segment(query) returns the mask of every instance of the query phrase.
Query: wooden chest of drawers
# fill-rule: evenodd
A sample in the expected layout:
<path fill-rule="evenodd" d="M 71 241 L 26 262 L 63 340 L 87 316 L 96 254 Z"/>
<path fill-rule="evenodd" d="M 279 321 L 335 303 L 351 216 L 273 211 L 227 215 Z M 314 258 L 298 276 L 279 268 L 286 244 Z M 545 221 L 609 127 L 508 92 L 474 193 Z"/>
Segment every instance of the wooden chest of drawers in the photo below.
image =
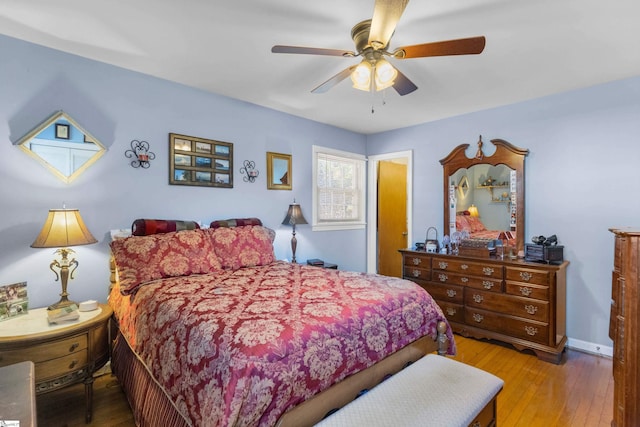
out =
<path fill-rule="evenodd" d="M 640 312 L 639 308 L 640 294 L 640 229 L 610 229 L 615 235 L 613 272 L 612 277 L 612 296 L 609 335 L 613 342 L 613 377 L 614 381 L 613 406 L 613 420 L 611 425 L 615 427 L 628 427 L 640 425 L 640 342 L 637 337 L 640 325 Z"/>
<path fill-rule="evenodd" d="M 554 363 L 560 363 L 566 342 L 566 276 L 567 260 L 559 265 L 540 264 L 521 261 L 446 255 L 406 250 L 401 250 L 403 258 L 403 277 L 417 283 L 429 292 L 439 304 L 455 332 L 465 336 L 500 340 L 511 344 L 519 350 L 531 349 L 540 359 Z"/>

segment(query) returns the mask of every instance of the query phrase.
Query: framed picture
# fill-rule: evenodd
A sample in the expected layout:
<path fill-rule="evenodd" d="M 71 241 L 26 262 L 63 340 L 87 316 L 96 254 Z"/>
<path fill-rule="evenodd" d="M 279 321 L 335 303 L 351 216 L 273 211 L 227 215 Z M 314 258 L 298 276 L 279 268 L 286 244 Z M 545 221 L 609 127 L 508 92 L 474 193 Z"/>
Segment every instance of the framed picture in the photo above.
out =
<path fill-rule="evenodd" d="M 267 188 L 273 190 L 292 190 L 292 156 L 288 154 L 272 153 L 274 152 L 267 152 Z"/>
<path fill-rule="evenodd" d="M 459 192 L 462 199 L 466 198 L 467 195 L 469 191 L 469 184 L 468 179 L 466 175 L 464 175 L 460 180 L 458 187 Z"/>
<path fill-rule="evenodd" d="M 173 185 L 205 186 L 214 187 L 233 188 L 233 144 L 219 141 L 169 133 L 170 168 L 169 183 Z"/>
<path fill-rule="evenodd" d="M 70 127 L 68 124 L 64 124 L 56 123 L 55 128 L 55 137 L 58 139 L 70 139 Z"/>
<path fill-rule="evenodd" d="M 27 314 L 28 310 L 27 285 L 26 282 L 22 282 L 4 286 L 0 286 L 0 321 L 10 319 L 17 316 Z"/>

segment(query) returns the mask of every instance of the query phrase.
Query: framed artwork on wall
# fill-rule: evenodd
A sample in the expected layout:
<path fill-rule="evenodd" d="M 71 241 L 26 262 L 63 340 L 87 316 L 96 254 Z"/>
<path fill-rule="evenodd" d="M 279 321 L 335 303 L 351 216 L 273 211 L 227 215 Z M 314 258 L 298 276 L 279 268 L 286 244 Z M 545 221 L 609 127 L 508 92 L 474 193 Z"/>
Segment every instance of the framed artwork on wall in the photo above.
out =
<path fill-rule="evenodd" d="M 267 188 L 273 190 L 292 190 L 292 170 L 291 166 L 292 162 L 292 156 L 288 154 L 275 153 L 271 152 L 267 152 Z"/>
<path fill-rule="evenodd" d="M 57 123 L 55 126 L 55 137 L 58 139 L 70 139 L 70 126 L 67 124 L 63 124 Z"/>
<path fill-rule="evenodd" d="M 169 133 L 170 169 L 169 183 L 173 185 L 206 186 L 212 187 L 233 188 L 233 144 L 231 143 L 183 135 Z"/>

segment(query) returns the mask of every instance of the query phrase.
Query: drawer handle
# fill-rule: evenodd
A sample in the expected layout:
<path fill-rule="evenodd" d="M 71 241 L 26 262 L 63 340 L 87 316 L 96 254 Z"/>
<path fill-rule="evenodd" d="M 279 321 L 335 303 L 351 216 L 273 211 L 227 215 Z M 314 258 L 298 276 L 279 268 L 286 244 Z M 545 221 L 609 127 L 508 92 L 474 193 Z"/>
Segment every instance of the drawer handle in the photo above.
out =
<path fill-rule="evenodd" d="M 478 294 L 474 294 L 473 296 L 473 300 L 477 303 L 482 303 L 483 301 L 483 296 Z"/>
<path fill-rule="evenodd" d="M 457 310 L 455 308 L 447 307 L 446 312 L 447 310 L 447 315 L 452 316 L 456 314 L 457 312 Z"/>
<path fill-rule="evenodd" d="M 447 289 L 446 292 L 447 296 L 451 298 L 455 297 L 457 294 L 457 292 L 455 290 L 451 289 Z"/>
<path fill-rule="evenodd" d="M 520 287 L 520 291 L 523 296 L 530 296 L 532 292 L 532 288 L 526 287 Z"/>
<path fill-rule="evenodd" d="M 79 346 L 79 344 L 78 343 L 74 343 L 70 346 L 69 351 L 70 352 L 74 352 Z"/>
<path fill-rule="evenodd" d="M 73 360 L 69 365 L 69 369 L 72 369 L 78 365 L 78 361 L 77 360 Z"/>
<path fill-rule="evenodd" d="M 484 318 L 481 314 L 475 313 L 473 315 L 473 320 L 478 323 L 482 322 Z"/>
<path fill-rule="evenodd" d="M 422 258 L 413 258 L 412 260 L 413 264 L 417 266 L 418 265 L 420 265 L 422 260 L 420 259 Z"/>
<path fill-rule="evenodd" d="M 480 421 L 476 421 L 470 426 L 473 427 L 481 427 L 481 425 Z"/>
<path fill-rule="evenodd" d="M 420 277 L 421 273 L 420 270 L 413 270 L 412 273 L 413 277 L 417 278 Z"/>
<path fill-rule="evenodd" d="M 462 264 L 461 267 L 462 270 L 466 270 L 470 267 L 466 264 Z"/>
<path fill-rule="evenodd" d="M 446 269 L 448 267 L 448 263 L 443 261 L 440 261 L 439 264 L 439 268 L 442 269 Z"/>
<path fill-rule="evenodd" d="M 468 283 L 469 279 L 466 277 L 461 277 L 461 282 L 464 283 Z"/>
<path fill-rule="evenodd" d="M 520 275 L 521 279 L 528 282 L 532 277 L 532 274 L 531 274 L 527 272 L 520 272 Z"/>
<path fill-rule="evenodd" d="M 530 326 L 525 326 L 524 329 L 527 334 L 531 336 L 534 336 L 538 334 L 538 329 L 534 327 Z"/>
<path fill-rule="evenodd" d="M 488 276 L 489 276 L 493 275 L 494 271 L 494 269 L 490 267 L 483 267 L 483 273 Z"/>
<path fill-rule="evenodd" d="M 525 305 L 524 308 L 527 313 L 531 315 L 533 315 L 538 311 L 538 307 L 533 305 Z"/>
<path fill-rule="evenodd" d="M 448 280 L 448 276 L 446 274 L 442 273 L 441 272 L 438 276 L 439 280 L 442 282 L 446 282 Z"/>
<path fill-rule="evenodd" d="M 483 281 L 482 283 L 484 288 L 487 289 L 492 289 L 494 285 L 494 283 L 490 281 Z"/>

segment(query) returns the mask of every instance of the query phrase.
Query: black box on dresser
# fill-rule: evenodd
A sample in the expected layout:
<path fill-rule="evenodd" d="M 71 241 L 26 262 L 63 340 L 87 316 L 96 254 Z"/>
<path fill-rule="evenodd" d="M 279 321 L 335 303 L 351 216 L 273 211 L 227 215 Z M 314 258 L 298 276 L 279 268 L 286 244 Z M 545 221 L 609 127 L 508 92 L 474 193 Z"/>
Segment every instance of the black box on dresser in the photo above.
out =
<path fill-rule="evenodd" d="M 550 246 L 534 244 L 525 243 L 525 261 L 542 262 L 553 264 L 561 264 L 563 261 L 563 246 L 557 245 Z"/>

